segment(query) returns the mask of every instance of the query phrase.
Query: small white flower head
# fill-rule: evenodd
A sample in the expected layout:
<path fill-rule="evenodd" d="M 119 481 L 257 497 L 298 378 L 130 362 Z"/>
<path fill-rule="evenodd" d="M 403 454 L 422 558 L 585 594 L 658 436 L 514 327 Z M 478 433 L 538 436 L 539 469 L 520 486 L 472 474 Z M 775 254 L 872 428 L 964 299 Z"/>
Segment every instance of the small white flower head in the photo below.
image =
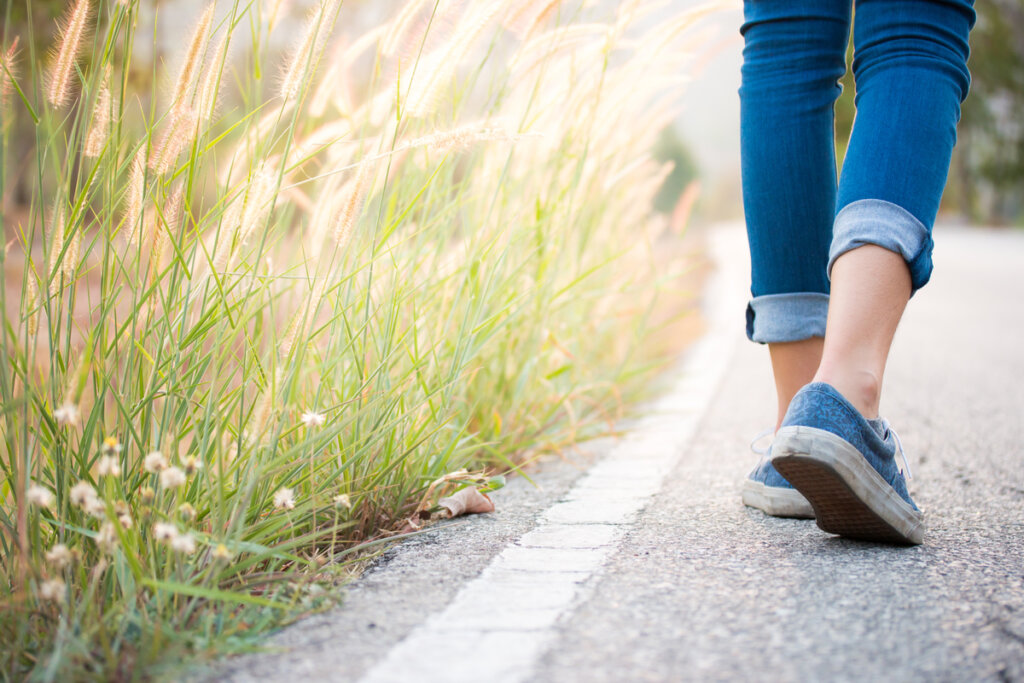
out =
<path fill-rule="evenodd" d="M 232 556 L 231 552 L 228 549 L 224 543 L 218 543 L 212 553 L 214 558 L 220 560 L 230 560 Z"/>
<path fill-rule="evenodd" d="M 31 483 L 26 492 L 26 499 L 29 504 L 38 506 L 44 508 L 51 508 L 54 502 L 54 494 L 47 488 L 37 484 Z"/>
<path fill-rule="evenodd" d="M 86 501 L 82 509 L 88 514 L 94 518 L 101 519 L 106 516 L 106 506 L 104 502 L 96 496 Z"/>
<path fill-rule="evenodd" d="M 153 527 L 153 536 L 158 542 L 169 543 L 179 536 L 178 528 L 174 524 L 165 522 L 156 522 Z"/>
<path fill-rule="evenodd" d="M 97 466 L 97 475 L 101 477 L 107 476 L 114 477 L 119 477 L 121 473 L 121 468 L 117 458 L 112 455 L 103 455 L 99 460 Z"/>
<path fill-rule="evenodd" d="M 95 489 L 88 483 L 84 481 L 80 481 L 70 489 L 70 500 L 72 504 L 80 507 L 85 508 L 87 503 L 96 499 L 97 495 Z"/>
<path fill-rule="evenodd" d="M 57 544 L 45 553 L 45 560 L 60 570 L 72 562 L 73 556 L 71 551 L 63 544 Z"/>
<path fill-rule="evenodd" d="M 333 501 L 336 508 L 341 508 L 352 509 L 352 504 L 350 498 L 348 494 L 339 494 L 334 497 Z"/>
<path fill-rule="evenodd" d="M 201 460 L 190 454 L 184 461 L 183 466 L 185 472 L 187 476 L 191 476 L 203 467 Z"/>
<path fill-rule="evenodd" d="M 308 428 L 324 426 L 326 419 L 325 414 L 312 411 L 307 411 L 302 414 L 300 419 L 304 426 Z"/>
<path fill-rule="evenodd" d="M 159 451 L 153 451 L 146 455 L 143 460 L 143 466 L 146 472 L 151 473 L 156 473 L 166 469 L 168 467 L 168 463 L 163 454 Z"/>
<path fill-rule="evenodd" d="M 153 488 L 146 486 L 141 489 L 140 494 L 140 499 L 142 503 L 147 505 L 152 503 L 155 498 L 155 492 Z"/>
<path fill-rule="evenodd" d="M 110 436 L 105 439 L 102 444 L 101 449 L 102 454 L 106 456 L 114 456 L 121 452 L 122 446 L 116 437 Z"/>
<path fill-rule="evenodd" d="M 44 581 L 39 585 L 38 594 L 40 600 L 49 602 L 64 603 L 66 594 L 66 586 L 63 580 L 59 578 L 55 578 Z"/>
<path fill-rule="evenodd" d="M 124 529 L 130 529 L 133 525 L 130 509 L 126 501 L 121 500 L 116 502 L 114 505 L 114 511 L 118 518 L 118 520 Z"/>
<path fill-rule="evenodd" d="M 291 488 L 283 487 L 274 494 L 273 501 L 275 508 L 289 510 L 294 509 L 295 505 L 294 494 Z"/>
<path fill-rule="evenodd" d="M 98 546 L 105 552 L 112 552 L 118 543 L 118 537 L 117 532 L 113 524 L 109 522 L 105 522 L 101 527 L 95 539 Z"/>
<path fill-rule="evenodd" d="M 81 417 L 79 409 L 77 405 L 69 401 L 66 401 L 54 411 L 54 418 L 59 426 L 68 426 L 75 427 L 79 426 Z"/>
<path fill-rule="evenodd" d="M 190 503 L 186 502 L 179 506 L 178 511 L 183 520 L 188 521 L 194 520 L 197 514 L 195 508 Z"/>
<path fill-rule="evenodd" d="M 189 533 L 183 533 L 170 540 L 170 545 L 173 550 L 189 555 L 194 553 L 196 549 L 196 543 L 194 537 Z"/>
<path fill-rule="evenodd" d="M 176 488 L 186 484 L 186 475 L 181 469 L 172 466 L 165 469 L 160 472 L 160 485 L 165 488 Z"/>

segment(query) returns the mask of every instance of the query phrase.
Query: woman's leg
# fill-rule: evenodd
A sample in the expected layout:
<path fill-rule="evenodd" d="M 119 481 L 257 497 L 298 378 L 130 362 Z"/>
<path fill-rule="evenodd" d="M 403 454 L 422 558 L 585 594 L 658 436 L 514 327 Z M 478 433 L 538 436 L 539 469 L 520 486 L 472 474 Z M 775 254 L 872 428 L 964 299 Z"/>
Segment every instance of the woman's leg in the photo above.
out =
<path fill-rule="evenodd" d="M 830 253 L 831 301 L 822 359 L 815 379 L 834 385 L 865 417 L 876 417 L 885 364 L 895 330 L 910 295 L 926 283 L 931 274 L 931 231 L 947 176 L 962 101 L 968 93 L 968 33 L 975 19 L 970 0 L 858 0 L 854 30 L 857 115 L 839 186 L 838 209 Z"/>
<path fill-rule="evenodd" d="M 850 0 L 776 0 L 765 2 L 745 1 L 745 22 L 741 30 L 745 40 L 741 91 L 741 145 L 743 196 L 752 266 L 751 300 L 747 312 L 747 334 L 751 340 L 769 344 L 778 397 L 779 420 L 796 390 L 811 380 L 820 360 L 829 299 L 829 284 L 826 271 L 836 197 L 833 105 L 840 92 L 838 81 L 845 72 L 845 51 L 849 33 Z"/>

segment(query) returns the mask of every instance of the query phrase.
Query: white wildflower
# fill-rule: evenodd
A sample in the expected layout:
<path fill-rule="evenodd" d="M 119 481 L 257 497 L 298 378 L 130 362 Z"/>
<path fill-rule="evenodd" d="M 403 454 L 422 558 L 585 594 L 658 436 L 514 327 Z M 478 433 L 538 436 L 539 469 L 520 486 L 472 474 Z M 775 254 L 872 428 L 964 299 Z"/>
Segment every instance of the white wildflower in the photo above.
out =
<path fill-rule="evenodd" d="M 54 494 L 47 488 L 37 484 L 31 483 L 26 492 L 26 499 L 29 504 L 38 506 L 44 508 L 51 508 L 54 502 Z"/>
<path fill-rule="evenodd" d="M 42 582 L 39 586 L 38 592 L 40 600 L 60 603 L 64 603 L 66 592 L 66 586 L 63 580 L 59 578 L 54 578 Z"/>
<path fill-rule="evenodd" d="M 102 477 L 106 476 L 117 477 L 121 475 L 121 467 L 116 457 L 111 455 L 103 455 L 99 460 L 96 471 L 98 476 Z"/>
<path fill-rule="evenodd" d="M 100 450 L 105 456 L 113 456 L 121 452 L 122 446 L 116 437 L 112 436 L 105 438 Z"/>
<path fill-rule="evenodd" d="M 194 537 L 189 533 L 181 534 L 171 539 L 170 544 L 173 550 L 186 554 L 193 554 L 196 549 L 196 545 Z"/>
<path fill-rule="evenodd" d="M 153 535 L 156 540 L 162 542 L 169 543 L 179 536 L 178 528 L 174 524 L 165 522 L 156 522 L 153 527 Z"/>
<path fill-rule="evenodd" d="M 352 509 L 352 504 L 350 498 L 348 494 L 338 494 L 333 499 L 335 507 L 339 508 L 343 507 L 348 509 Z"/>
<path fill-rule="evenodd" d="M 214 550 L 212 554 L 215 559 L 222 560 L 227 560 L 231 559 L 232 555 L 224 543 L 218 543 Z"/>
<path fill-rule="evenodd" d="M 98 519 L 104 518 L 106 514 L 106 506 L 102 500 L 97 497 L 94 497 L 89 499 L 83 504 L 82 509 L 91 516 Z"/>
<path fill-rule="evenodd" d="M 88 483 L 84 481 L 80 481 L 70 489 L 70 500 L 72 504 L 84 508 L 88 502 L 96 499 L 97 495 L 95 489 Z"/>
<path fill-rule="evenodd" d="M 45 553 L 45 560 L 58 568 L 62 568 L 71 563 L 73 556 L 70 550 L 63 544 L 57 544 Z"/>
<path fill-rule="evenodd" d="M 295 508 L 294 494 L 292 488 L 283 487 L 274 494 L 273 500 L 274 508 L 291 510 Z"/>
<path fill-rule="evenodd" d="M 117 532 L 113 524 L 109 522 L 105 522 L 101 527 L 95 539 L 98 546 L 107 553 L 112 552 L 116 546 L 118 541 L 118 537 Z"/>
<path fill-rule="evenodd" d="M 324 425 L 326 419 L 324 414 L 312 411 L 308 411 L 303 413 L 300 419 L 306 428 L 315 427 L 319 427 Z"/>
<path fill-rule="evenodd" d="M 54 418 L 59 426 L 70 426 L 75 427 L 79 426 L 81 417 L 79 409 L 77 405 L 69 401 L 66 401 L 54 411 Z"/>
<path fill-rule="evenodd" d="M 181 469 L 171 466 L 160 472 L 160 483 L 163 488 L 175 488 L 184 485 L 186 481 L 186 475 Z"/>
<path fill-rule="evenodd" d="M 143 466 L 146 472 L 155 473 L 162 471 L 168 467 L 168 463 L 166 459 L 160 451 L 153 451 L 145 456 L 143 462 Z"/>

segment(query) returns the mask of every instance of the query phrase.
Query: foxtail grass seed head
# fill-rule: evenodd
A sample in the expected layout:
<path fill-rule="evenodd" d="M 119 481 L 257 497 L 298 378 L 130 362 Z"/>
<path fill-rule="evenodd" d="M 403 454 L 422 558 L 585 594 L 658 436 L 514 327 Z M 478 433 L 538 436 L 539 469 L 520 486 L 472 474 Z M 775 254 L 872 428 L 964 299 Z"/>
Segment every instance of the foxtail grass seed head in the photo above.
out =
<path fill-rule="evenodd" d="M 171 466 L 161 471 L 159 475 L 160 485 L 164 488 L 169 489 L 181 487 L 186 483 L 186 475 L 181 469 Z"/>
<path fill-rule="evenodd" d="M 316 64 L 318 48 L 325 31 L 326 18 L 324 5 L 320 4 L 308 19 L 303 36 L 288 61 L 280 87 L 280 96 L 286 100 L 292 100 L 296 98 L 300 91 L 302 84 L 308 81 L 307 68 L 313 68 Z"/>
<path fill-rule="evenodd" d="M 227 52 L 230 39 L 230 31 L 225 31 L 213 51 L 212 56 L 204 72 L 199 92 L 198 102 L 200 119 L 205 123 L 209 122 L 215 115 L 218 103 L 221 73 L 224 63 L 227 58 Z"/>
<path fill-rule="evenodd" d="M 26 296 L 24 302 L 24 309 L 23 313 L 25 317 L 26 331 L 29 337 L 34 337 L 38 331 L 39 311 L 41 303 L 40 294 L 35 275 L 34 268 L 30 268 L 26 277 Z"/>
<path fill-rule="evenodd" d="M 56 107 L 64 107 L 71 95 L 71 81 L 75 71 L 75 64 L 83 42 L 90 11 L 89 0 L 78 0 L 67 19 L 61 35 L 55 58 L 49 72 L 46 95 L 49 102 Z"/>
<path fill-rule="evenodd" d="M 51 216 L 51 239 L 48 269 L 50 276 L 50 293 L 52 297 L 58 294 L 61 284 L 61 275 L 65 273 L 64 258 L 68 254 L 64 248 L 65 234 L 66 210 L 62 201 L 57 198 L 55 208 Z"/>
<path fill-rule="evenodd" d="M 45 553 L 45 560 L 59 570 L 71 564 L 74 558 L 73 554 L 66 545 L 58 543 Z"/>
<path fill-rule="evenodd" d="M 146 472 L 151 473 L 157 473 L 166 469 L 169 465 L 169 464 L 165 456 L 159 451 L 152 451 L 145 456 L 143 460 L 143 467 Z"/>
<path fill-rule="evenodd" d="M 41 601 L 62 604 L 66 601 L 66 584 L 61 578 L 54 578 L 43 581 L 39 585 L 38 594 Z"/>
<path fill-rule="evenodd" d="M 52 508 L 54 501 L 54 495 L 51 490 L 39 484 L 31 483 L 26 492 L 26 499 L 29 504 L 43 508 Z"/>
<path fill-rule="evenodd" d="M 83 153 L 87 157 L 96 158 L 100 156 L 108 136 L 110 127 L 112 102 L 110 91 L 110 66 L 107 65 L 97 98 L 96 104 L 93 112 L 92 125 L 87 135 Z"/>
<path fill-rule="evenodd" d="M 81 416 L 78 406 L 70 400 L 66 400 L 63 404 L 54 411 L 54 418 L 58 426 L 65 427 L 65 426 L 76 427 L 80 426 Z"/>
<path fill-rule="evenodd" d="M 120 476 L 121 472 L 121 468 L 116 456 L 108 455 L 102 455 L 98 462 L 96 472 L 99 477 L 112 477 L 116 478 Z"/>
<path fill-rule="evenodd" d="M 172 108 L 177 108 L 187 103 L 189 99 L 189 92 L 200 62 L 211 24 L 215 5 L 210 3 L 200 18 L 194 30 L 173 90 Z"/>
<path fill-rule="evenodd" d="M 179 156 L 193 141 L 196 131 L 197 118 L 194 109 L 189 106 L 181 105 L 173 110 L 170 121 L 158 145 L 150 156 L 149 161 L 149 168 L 158 174 L 162 175 L 170 171 Z"/>
<path fill-rule="evenodd" d="M 338 216 L 333 232 L 333 236 L 338 246 L 347 245 L 362 208 L 363 199 L 369 184 L 369 171 L 366 165 L 361 165 L 357 177 L 347 183 L 342 189 L 342 197 L 339 205 Z"/>
<path fill-rule="evenodd" d="M 177 536 L 170 541 L 170 547 L 175 551 L 187 555 L 195 554 L 196 548 L 195 538 L 190 533 L 186 532 Z"/>
<path fill-rule="evenodd" d="M 308 411 L 303 413 L 300 419 L 304 426 L 308 428 L 319 427 L 324 426 L 326 418 L 324 414 L 313 411 Z"/>
<path fill-rule="evenodd" d="M 18 49 L 19 36 L 15 36 L 11 44 L 6 50 L 0 49 L 0 108 L 5 107 L 7 98 L 13 93 L 13 85 L 17 77 L 17 65 L 16 60 Z"/>
<path fill-rule="evenodd" d="M 295 505 L 294 493 L 292 488 L 282 487 L 273 495 L 273 504 L 276 509 L 290 510 L 294 509 Z"/>
<path fill-rule="evenodd" d="M 126 242 L 129 247 L 133 246 L 140 230 L 139 222 L 141 217 L 145 190 L 145 173 L 146 157 L 145 146 L 140 146 L 133 160 L 129 177 L 126 217 Z"/>

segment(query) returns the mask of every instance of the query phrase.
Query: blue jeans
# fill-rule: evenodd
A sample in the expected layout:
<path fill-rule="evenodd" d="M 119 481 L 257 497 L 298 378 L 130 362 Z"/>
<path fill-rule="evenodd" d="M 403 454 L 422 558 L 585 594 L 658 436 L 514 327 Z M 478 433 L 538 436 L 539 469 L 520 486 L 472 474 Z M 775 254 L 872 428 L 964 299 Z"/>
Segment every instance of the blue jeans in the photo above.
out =
<path fill-rule="evenodd" d="M 875 244 L 902 255 L 910 269 L 913 292 L 928 282 L 932 268 L 932 228 L 947 177 L 962 102 L 969 90 L 968 33 L 974 22 L 973 0 L 857 0 L 854 24 L 856 118 L 838 184 L 834 148 L 834 104 L 841 90 L 837 81 L 846 73 L 845 56 L 851 21 L 851 0 L 745 0 L 742 33 L 745 41 L 740 94 L 743 201 L 752 263 L 751 300 L 747 310 L 747 336 L 757 342 L 785 342 L 825 335 L 831 266 L 838 256 L 861 245 Z"/>

